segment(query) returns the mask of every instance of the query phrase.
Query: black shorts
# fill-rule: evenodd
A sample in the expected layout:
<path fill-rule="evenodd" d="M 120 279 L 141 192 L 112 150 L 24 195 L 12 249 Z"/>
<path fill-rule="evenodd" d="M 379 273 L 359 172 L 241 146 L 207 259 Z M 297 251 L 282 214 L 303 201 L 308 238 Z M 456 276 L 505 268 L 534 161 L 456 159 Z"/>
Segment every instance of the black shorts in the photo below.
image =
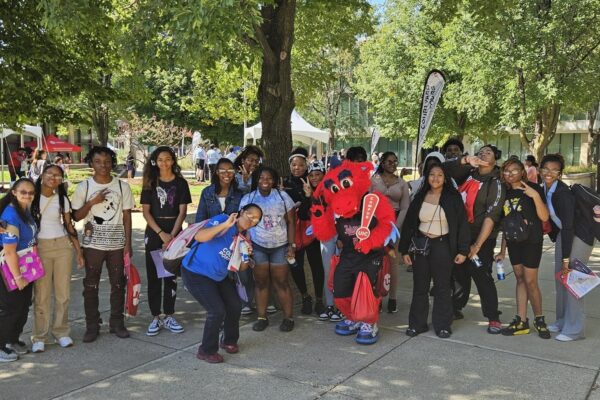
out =
<path fill-rule="evenodd" d="M 520 264 L 528 268 L 532 268 L 536 269 L 539 268 L 542 254 L 543 242 L 526 242 L 507 242 L 508 252 L 511 264 L 514 265 Z"/>
<path fill-rule="evenodd" d="M 196 165 L 197 168 L 200 169 L 204 169 L 205 164 L 205 160 L 197 160 Z"/>

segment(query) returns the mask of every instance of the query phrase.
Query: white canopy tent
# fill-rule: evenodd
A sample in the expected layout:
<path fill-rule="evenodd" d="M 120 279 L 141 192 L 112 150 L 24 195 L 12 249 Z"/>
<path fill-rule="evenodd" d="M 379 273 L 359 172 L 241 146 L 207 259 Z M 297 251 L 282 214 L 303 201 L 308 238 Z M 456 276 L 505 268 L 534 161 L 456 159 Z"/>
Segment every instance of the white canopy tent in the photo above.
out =
<path fill-rule="evenodd" d="M 292 139 L 312 146 L 315 142 L 319 142 L 327 144 L 329 140 L 329 133 L 313 126 L 304 120 L 294 109 L 291 116 L 291 121 Z M 249 139 L 256 145 L 256 140 L 262 138 L 262 123 L 246 128 L 244 134 L 245 141 Z M 321 146 L 317 146 L 317 156 L 321 156 Z"/>
<path fill-rule="evenodd" d="M 0 159 L 1 183 L 3 188 L 5 183 L 4 178 L 5 161 L 4 152 L 4 147 L 6 142 L 6 138 L 11 135 L 16 134 L 21 135 L 21 139 L 20 143 L 22 147 L 24 143 L 23 136 L 29 136 L 37 138 L 38 149 L 40 148 L 42 141 L 43 131 L 41 127 L 29 125 L 24 125 L 21 130 L 17 131 L 10 129 L 6 128 L 2 128 L 0 135 Z M 10 154 L 10 148 L 8 153 Z"/>

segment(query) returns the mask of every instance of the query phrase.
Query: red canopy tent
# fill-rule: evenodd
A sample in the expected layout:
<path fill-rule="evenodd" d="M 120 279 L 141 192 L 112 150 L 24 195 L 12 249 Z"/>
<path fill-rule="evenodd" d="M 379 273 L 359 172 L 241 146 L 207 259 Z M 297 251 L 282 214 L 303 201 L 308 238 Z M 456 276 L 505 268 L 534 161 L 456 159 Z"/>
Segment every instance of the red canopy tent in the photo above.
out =
<path fill-rule="evenodd" d="M 49 135 L 42 138 L 43 145 L 42 148 L 49 152 L 81 152 L 82 148 L 81 147 L 61 140 L 54 135 Z M 24 145 L 31 148 L 37 148 L 37 141 L 33 140 L 25 143 Z"/>

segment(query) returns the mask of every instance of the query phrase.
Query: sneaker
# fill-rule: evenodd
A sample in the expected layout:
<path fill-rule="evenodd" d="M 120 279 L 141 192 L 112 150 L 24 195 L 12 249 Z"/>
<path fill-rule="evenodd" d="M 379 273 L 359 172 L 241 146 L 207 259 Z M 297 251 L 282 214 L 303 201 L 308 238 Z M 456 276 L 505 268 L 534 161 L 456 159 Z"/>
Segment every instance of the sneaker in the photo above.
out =
<path fill-rule="evenodd" d="M 40 341 L 37 341 L 32 343 L 32 353 L 41 353 L 45 351 L 45 343 Z"/>
<path fill-rule="evenodd" d="M 269 320 L 267 318 L 263 318 L 259 317 L 257 321 L 253 324 L 252 329 L 255 331 L 263 331 L 267 328 L 269 324 Z"/>
<path fill-rule="evenodd" d="M 415 337 L 422 333 L 424 333 L 428 331 L 428 328 L 422 330 L 418 330 L 409 327 L 405 332 L 406 335 L 410 337 Z"/>
<path fill-rule="evenodd" d="M 58 343 L 60 347 L 65 348 L 67 348 L 73 346 L 74 343 L 71 337 L 66 336 L 58 339 Z"/>
<path fill-rule="evenodd" d="M 302 314 L 309 315 L 312 313 L 312 297 L 309 295 L 305 295 L 302 299 L 302 305 L 301 310 Z"/>
<path fill-rule="evenodd" d="M 24 355 L 30 352 L 25 342 L 24 342 L 20 340 L 18 342 L 14 343 L 7 344 L 6 347 L 12 350 L 18 355 Z"/>
<path fill-rule="evenodd" d="M 184 332 L 184 328 L 177 322 L 173 316 L 167 316 L 164 321 L 164 326 L 173 333 L 179 334 Z"/>
<path fill-rule="evenodd" d="M 252 308 L 248 306 L 244 306 L 241 311 L 241 315 L 249 315 L 253 313 L 253 312 Z"/>
<path fill-rule="evenodd" d="M 573 341 L 578 339 L 576 339 L 571 337 L 564 334 L 560 334 L 555 337 L 556 341 L 567 342 Z"/>
<path fill-rule="evenodd" d="M 199 347 L 197 354 L 197 358 L 201 360 L 205 361 L 209 363 L 222 363 L 224 360 L 222 356 L 218 353 L 211 354 L 207 354 Z"/>
<path fill-rule="evenodd" d="M 155 317 L 148 326 L 146 334 L 148 336 L 155 336 L 159 334 L 160 330 L 164 324 L 160 317 Z"/>
<path fill-rule="evenodd" d="M 0 348 L 0 362 L 10 362 L 18 360 L 18 356 L 16 352 L 15 352 L 11 349 L 7 347 L 3 347 L 5 348 Z"/>
<path fill-rule="evenodd" d="M 285 318 L 281 323 L 279 329 L 283 332 L 291 332 L 294 328 L 294 320 L 289 318 Z"/>
<path fill-rule="evenodd" d="M 314 309 L 315 313 L 321 317 L 321 315 L 326 314 L 327 309 L 324 305 L 322 301 L 322 300 L 317 299 L 315 303 L 315 305 Z"/>
<path fill-rule="evenodd" d="M 379 337 L 378 332 L 378 327 L 376 323 L 374 324 L 363 323 L 355 339 L 358 344 L 363 344 L 367 345 L 376 343 Z"/>
<path fill-rule="evenodd" d="M 562 327 L 556 322 L 548 326 L 547 327 L 549 331 L 549 332 L 554 333 L 559 333 L 562 329 Z"/>
<path fill-rule="evenodd" d="M 534 320 L 533 325 L 535 329 L 536 329 L 540 338 L 546 339 L 550 339 L 551 337 L 550 332 L 547 326 L 546 325 L 544 316 L 536 316 Z"/>
<path fill-rule="evenodd" d="M 441 329 L 440 331 L 436 332 L 436 335 L 440 338 L 445 339 L 450 338 L 451 334 L 451 331 L 448 329 Z"/>
<path fill-rule="evenodd" d="M 359 331 L 362 324 L 361 322 L 356 322 L 349 320 L 344 320 L 344 321 L 337 323 L 335 327 L 335 333 L 340 335 L 347 336 L 355 334 Z"/>
<path fill-rule="evenodd" d="M 328 306 L 323 312 L 319 313 L 318 319 L 321 321 L 328 321 L 330 318 L 330 313 L 333 313 L 333 308 L 332 306 Z"/>
<path fill-rule="evenodd" d="M 487 332 L 491 334 L 500 334 L 502 330 L 502 325 L 500 321 L 496 320 L 489 320 L 488 329 L 487 327 Z"/>
<path fill-rule="evenodd" d="M 524 335 L 529 334 L 530 330 L 528 317 L 525 321 L 522 321 L 520 316 L 516 315 L 512 322 L 506 327 L 501 330 L 501 334 L 505 336 Z"/>
<path fill-rule="evenodd" d="M 268 305 L 266 309 L 267 314 L 272 314 L 277 312 L 277 308 L 273 305 Z"/>
<path fill-rule="evenodd" d="M 329 310 L 330 307 L 328 307 L 329 322 L 339 322 L 344 320 L 345 316 L 334 306 L 332 307 L 330 312 Z"/>
<path fill-rule="evenodd" d="M 398 312 L 397 305 L 397 300 L 395 299 L 388 299 L 387 310 L 388 313 L 394 313 Z"/>

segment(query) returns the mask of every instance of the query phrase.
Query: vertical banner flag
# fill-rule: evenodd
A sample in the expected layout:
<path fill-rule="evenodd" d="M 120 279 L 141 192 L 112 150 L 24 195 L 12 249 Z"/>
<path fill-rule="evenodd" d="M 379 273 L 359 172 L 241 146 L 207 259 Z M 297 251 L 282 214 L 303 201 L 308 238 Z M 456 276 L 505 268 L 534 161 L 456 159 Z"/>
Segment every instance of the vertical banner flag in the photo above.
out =
<path fill-rule="evenodd" d="M 432 70 L 428 75 L 423 92 L 421 105 L 421 109 L 418 134 L 417 149 L 415 160 L 415 165 L 417 164 L 420 151 L 423 145 L 437 105 L 440 98 L 445 82 L 444 74 L 438 70 Z"/>
<path fill-rule="evenodd" d="M 371 147 L 371 154 L 374 152 L 380 138 L 380 132 L 375 128 L 374 127 L 372 132 Z"/>

